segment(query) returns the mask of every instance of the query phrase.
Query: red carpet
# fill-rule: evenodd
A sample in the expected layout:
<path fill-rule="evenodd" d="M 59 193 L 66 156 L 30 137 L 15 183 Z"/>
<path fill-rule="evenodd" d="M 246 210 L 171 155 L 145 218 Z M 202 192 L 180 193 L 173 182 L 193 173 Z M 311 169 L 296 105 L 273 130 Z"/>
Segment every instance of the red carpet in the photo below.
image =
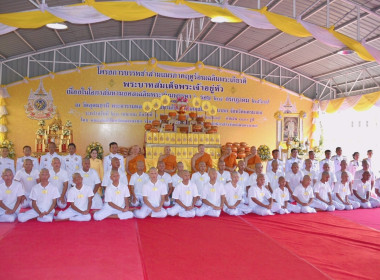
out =
<path fill-rule="evenodd" d="M 353 211 L 336 211 L 332 214 L 360 224 L 374 229 L 380 230 L 380 208 L 376 208 L 378 209 L 373 209 L 369 210 L 365 209 L 360 209 Z"/>

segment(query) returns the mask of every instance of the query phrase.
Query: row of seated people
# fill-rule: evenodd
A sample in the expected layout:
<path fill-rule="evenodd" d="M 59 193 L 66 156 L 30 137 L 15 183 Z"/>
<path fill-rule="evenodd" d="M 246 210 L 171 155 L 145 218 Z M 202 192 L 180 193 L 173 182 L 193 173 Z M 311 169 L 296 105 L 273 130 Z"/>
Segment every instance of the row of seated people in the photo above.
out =
<path fill-rule="evenodd" d="M 22 222 L 35 218 L 41 221 L 52 221 L 56 205 L 63 210 L 70 202 L 70 207 L 59 212 L 55 219 L 62 220 L 86 221 L 91 219 L 90 209 L 99 209 L 93 216 L 96 221 L 111 216 L 115 216 L 124 219 L 135 217 L 140 218 L 151 217 L 164 217 L 168 214 L 173 216 L 190 217 L 207 215 L 219 217 L 221 210 L 232 215 L 240 215 L 252 212 L 261 215 L 271 215 L 275 212 L 282 214 L 292 212 L 312 213 L 317 210 L 324 211 L 379 207 L 380 203 L 378 199 L 380 180 L 373 184 L 370 171 L 364 169 L 356 172 L 362 176 L 354 181 L 345 170 L 343 159 L 339 182 L 331 182 L 327 163 L 322 166 L 325 170 L 317 177 L 311 174 L 311 159 L 306 160 L 305 174 L 300 171 L 297 161 L 292 164 L 291 171 L 284 174 L 279 170 L 277 161 L 271 161 L 272 170 L 264 175 L 262 163 L 255 164 L 255 173 L 249 175 L 245 171 L 245 161 L 238 161 L 238 171 L 229 172 L 225 170 L 225 162 L 220 159 L 217 170 L 209 168 L 208 173 L 206 162 L 199 162 L 199 171 L 190 175 L 189 171 L 183 170 L 183 163 L 177 163 L 178 173 L 171 176 L 165 172 L 165 162 L 159 161 L 157 167 L 149 170 L 148 174 L 144 172 L 145 166 L 143 161 L 137 161 L 137 170 L 129 180 L 121 168 L 120 160 L 116 157 L 112 158 L 110 171 L 101 181 L 96 171 L 90 168 L 90 161 L 87 157 L 82 160 L 82 169 L 73 173 L 71 183 L 66 171 L 61 168 L 61 160 L 56 156 L 51 163 L 51 169 L 44 168 L 39 171 L 33 168 L 33 161 L 29 159 L 24 160 L 24 168 L 18 171 L 14 177 L 11 169 L 5 169 L 1 178 L 5 181 L 0 186 L 0 221 L 14 221 L 18 215 L 18 220 Z M 101 187 L 105 188 L 104 203 L 97 190 Z M 29 211 L 18 214 L 21 207 L 32 207 Z M 363 168 L 367 167 L 364 159 Z M 165 210 L 163 206 L 172 207 Z"/>

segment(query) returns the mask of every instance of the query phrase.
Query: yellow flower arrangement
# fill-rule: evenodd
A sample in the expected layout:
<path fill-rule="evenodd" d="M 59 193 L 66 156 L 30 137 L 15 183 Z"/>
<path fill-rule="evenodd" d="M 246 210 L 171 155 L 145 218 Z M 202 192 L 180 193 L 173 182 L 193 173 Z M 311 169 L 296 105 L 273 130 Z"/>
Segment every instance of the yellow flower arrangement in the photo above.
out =
<path fill-rule="evenodd" d="M 257 150 L 257 152 L 261 160 L 264 161 L 269 160 L 271 157 L 271 153 L 270 148 L 266 145 L 260 145 Z"/>

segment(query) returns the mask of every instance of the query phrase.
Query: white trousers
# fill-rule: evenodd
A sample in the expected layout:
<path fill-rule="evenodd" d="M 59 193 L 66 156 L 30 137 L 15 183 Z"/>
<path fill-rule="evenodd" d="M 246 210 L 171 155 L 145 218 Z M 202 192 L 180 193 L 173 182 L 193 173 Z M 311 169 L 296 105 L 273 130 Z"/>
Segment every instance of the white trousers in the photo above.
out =
<path fill-rule="evenodd" d="M 172 216 L 176 216 L 177 215 L 180 217 L 188 218 L 192 218 L 195 217 L 195 208 L 194 208 L 191 210 L 186 210 L 178 204 L 177 204 L 172 207 L 167 209 L 166 210 L 168 215 Z"/>
<path fill-rule="evenodd" d="M 18 221 L 21 222 L 25 222 L 32 219 L 37 218 L 38 221 L 43 222 L 52 222 L 53 220 L 54 215 L 55 211 L 54 209 L 48 214 L 44 216 L 41 218 L 37 212 L 33 209 L 29 210 L 24 213 L 20 213 L 18 216 Z"/>
<path fill-rule="evenodd" d="M 143 196 L 138 194 L 136 194 L 136 203 L 133 203 L 131 199 L 131 206 L 136 207 L 141 206 L 143 203 Z"/>
<path fill-rule="evenodd" d="M 66 202 L 62 203 L 59 198 L 57 198 L 57 205 L 60 209 L 64 209 L 67 205 L 67 201 L 65 197 L 65 201 Z"/>
<path fill-rule="evenodd" d="M 334 205 L 337 211 L 338 210 L 353 210 L 354 208 L 352 202 L 351 205 L 347 205 L 343 203 L 337 198 L 336 198 L 334 199 L 333 200 Z M 360 208 L 360 203 L 359 206 Z M 356 202 L 355 203 L 356 205 Z"/>
<path fill-rule="evenodd" d="M 25 201 L 21 204 L 21 208 L 32 208 L 32 201 L 28 196 L 28 198 L 24 200 Z"/>
<path fill-rule="evenodd" d="M 161 211 L 157 212 L 151 211 L 153 210 L 146 205 L 144 203 L 141 208 L 133 212 L 135 217 L 137 218 L 141 218 L 141 219 L 145 218 L 150 215 L 155 218 L 165 218 L 167 215 L 167 211 L 163 208 L 161 208 Z"/>
<path fill-rule="evenodd" d="M 131 211 L 123 212 L 110 206 L 108 203 L 105 203 L 104 205 L 99 211 L 95 212 L 93 216 L 94 220 L 99 221 L 100 221 L 112 215 L 117 215 L 120 220 L 128 219 L 133 218 L 133 215 Z"/>
<path fill-rule="evenodd" d="M 223 211 L 228 214 L 231 215 L 235 216 L 242 215 L 246 214 L 251 212 L 251 211 L 250 207 L 246 205 L 242 202 L 234 209 L 230 209 L 226 206 L 223 207 Z"/>
<path fill-rule="evenodd" d="M 359 200 L 356 196 L 353 195 L 349 198 L 356 202 L 360 203 L 360 205 L 361 207 L 366 209 L 379 207 L 380 205 L 380 203 L 379 199 L 375 199 L 377 198 L 370 197 L 368 202 L 364 202 L 364 203 Z"/>
<path fill-rule="evenodd" d="M 0 214 L 0 222 L 14 222 L 16 219 L 17 218 L 17 214 Z"/>
<path fill-rule="evenodd" d="M 70 207 L 66 209 L 66 210 L 58 212 L 57 217 L 57 219 L 61 220 L 65 220 L 68 219 L 71 221 L 90 221 L 91 219 L 91 215 L 89 214 L 84 215 L 76 211 Z"/>
<path fill-rule="evenodd" d="M 261 216 L 274 215 L 274 213 L 269 209 L 262 207 L 258 205 L 253 205 L 255 206 L 250 206 L 251 208 L 251 212 Z M 274 206 L 276 208 L 273 209 L 278 210 L 278 206 L 275 206 L 272 203 L 272 208 L 271 208 L 272 210 Z"/>
<path fill-rule="evenodd" d="M 199 197 L 200 198 L 196 201 L 195 206 L 199 206 L 198 207 L 202 206 L 203 203 L 201 198 Z"/>
<path fill-rule="evenodd" d="M 94 195 L 92 199 L 92 204 L 91 209 L 101 209 L 103 206 L 103 202 L 101 196 L 100 197 L 99 193 L 98 193 L 94 194 Z"/>
<path fill-rule="evenodd" d="M 324 211 L 335 211 L 335 206 L 333 205 L 329 205 L 326 203 L 318 199 L 314 198 L 311 204 L 310 205 L 311 207 L 323 210 Z"/>
<path fill-rule="evenodd" d="M 297 205 L 294 205 L 290 203 L 287 204 L 287 208 L 286 209 L 282 208 L 282 206 L 280 203 L 274 202 L 271 210 L 272 212 L 280 214 L 288 214 L 292 212 L 295 213 L 300 213 L 301 211 L 301 207 Z"/>
<path fill-rule="evenodd" d="M 214 210 L 212 207 L 205 204 L 204 203 L 201 207 L 196 209 L 196 216 L 197 216 L 201 217 L 206 215 L 209 216 L 215 217 L 219 217 L 221 213 L 221 210 Z"/>
<path fill-rule="evenodd" d="M 163 206 L 168 207 L 171 205 L 171 200 L 169 196 L 167 201 L 166 199 L 163 205 Z"/>
<path fill-rule="evenodd" d="M 301 209 L 301 213 L 317 213 L 317 212 L 313 207 L 309 206 L 303 206 L 297 203 L 298 207 L 299 205 Z"/>

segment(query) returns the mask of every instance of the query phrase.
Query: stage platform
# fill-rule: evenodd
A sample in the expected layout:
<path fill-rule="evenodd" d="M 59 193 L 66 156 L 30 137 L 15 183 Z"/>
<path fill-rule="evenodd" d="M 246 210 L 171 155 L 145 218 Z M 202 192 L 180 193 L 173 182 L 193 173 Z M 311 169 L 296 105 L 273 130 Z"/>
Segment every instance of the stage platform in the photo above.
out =
<path fill-rule="evenodd" d="M 252 214 L 239 217 L 232 217 L 224 214 L 219 218 L 206 217 L 189 219 L 170 217 L 163 219 L 155 219 L 149 218 L 142 220 L 133 219 L 124 221 L 109 219 L 99 222 L 56 222 L 45 224 L 34 220 L 24 223 L 0 224 L 0 279 L 8 280 L 27 279 L 113 279 L 150 279 L 154 280 L 185 279 L 309 279 L 380 279 L 380 209 L 360 210 L 328 213 L 279 215 L 263 217 Z"/>

